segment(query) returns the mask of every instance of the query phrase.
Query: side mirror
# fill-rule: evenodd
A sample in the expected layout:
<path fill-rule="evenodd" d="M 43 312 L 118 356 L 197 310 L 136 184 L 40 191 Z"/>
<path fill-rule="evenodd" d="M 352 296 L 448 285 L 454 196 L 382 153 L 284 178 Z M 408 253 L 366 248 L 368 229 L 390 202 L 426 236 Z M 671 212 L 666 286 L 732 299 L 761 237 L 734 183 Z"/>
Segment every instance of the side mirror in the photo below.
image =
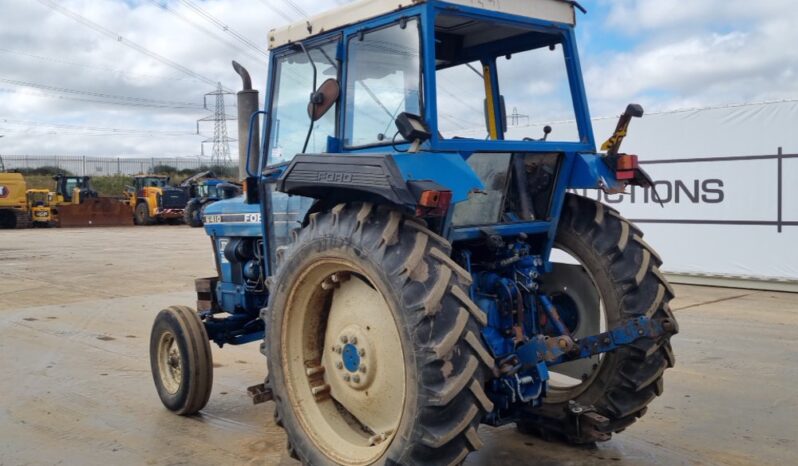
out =
<path fill-rule="evenodd" d="M 337 80 L 333 78 L 329 78 L 322 83 L 316 91 L 311 94 L 310 101 L 307 108 L 308 114 L 312 121 L 317 121 L 335 104 L 340 94 L 340 86 Z"/>

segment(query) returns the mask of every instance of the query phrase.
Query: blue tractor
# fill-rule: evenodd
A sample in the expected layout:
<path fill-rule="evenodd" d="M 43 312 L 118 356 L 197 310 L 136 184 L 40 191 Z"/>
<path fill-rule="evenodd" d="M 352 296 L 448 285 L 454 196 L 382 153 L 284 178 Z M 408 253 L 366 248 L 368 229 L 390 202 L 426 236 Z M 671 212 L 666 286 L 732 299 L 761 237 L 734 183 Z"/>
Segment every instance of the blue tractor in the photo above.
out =
<path fill-rule="evenodd" d="M 211 341 L 221 346 L 258 342 L 269 364 L 264 382 L 248 388 L 255 402 L 273 401 L 275 423 L 286 430 L 289 453 L 304 464 L 383 465 L 457 464 L 482 445 L 477 428 L 514 423 L 524 432 L 557 436 L 577 444 L 605 440 L 634 423 L 663 389 L 662 373 L 675 363 L 669 340 L 679 329 L 668 304 L 674 292 L 660 272 L 661 259 L 643 239 L 643 233 L 612 208 L 568 191 L 590 189 L 621 194 L 628 185 L 652 186 L 634 155 L 619 151 L 631 118 L 642 116 L 642 107 L 630 105 L 599 154 L 594 140 L 575 39 L 575 1 L 556 0 L 477 2 L 468 0 L 375 0 L 354 3 L 269 33 L 270 60 L 265 107 L 261 111 L 247 71 L 234 62 L 245 88 L 238 95 L 243 196 L 214 202 L 204 210 L 205 229 L 213 244 L 217 276 L 196 280 L 198 310 L 178 305 L 159 312 L 151 333 L 151 365 L 156 388 L 165 406 L 180 415 L 195 414 L 208 402 L 212 382 Z M 569 125 L 521 125 L 520 109 L 542 124 L 572 119 Z"/>
<path fill-rule="evenodd" d="M 209 173 L 210 178 L 194 180 L 188 183 L 184 183 L 189 195 L 189 199 L 184 212 L 184 221 L 187 225 L 197 228 L 203 226 L 203 213 L 206 207 L 213 202 L 223 199 L 236 196 L 240 194 L 240 187 L 221 179 L 214 178 L 212 173 Z"/>

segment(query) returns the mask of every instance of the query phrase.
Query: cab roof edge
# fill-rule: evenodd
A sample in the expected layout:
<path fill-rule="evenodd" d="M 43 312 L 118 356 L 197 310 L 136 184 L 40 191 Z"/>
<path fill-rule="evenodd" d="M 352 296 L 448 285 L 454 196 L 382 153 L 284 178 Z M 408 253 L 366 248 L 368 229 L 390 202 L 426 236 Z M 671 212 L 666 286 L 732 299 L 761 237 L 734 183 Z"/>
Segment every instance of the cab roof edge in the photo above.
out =
<path fill-rule="evenodd" d="M 268 34 L 268 46 L 270 50 L 287 44 L 303 40 L 327 32 L 371 19 L 424 3 L 436 3 L 477 8 L 490 12 L 505 13 L 571 25 L 575 25 L 576 21 L 574 9 L 585 10 L 576 0 L 502 0 L 501 2 L 480 0 L 359 0 L 315 15 L 309 18 L 270 30 Z"/>

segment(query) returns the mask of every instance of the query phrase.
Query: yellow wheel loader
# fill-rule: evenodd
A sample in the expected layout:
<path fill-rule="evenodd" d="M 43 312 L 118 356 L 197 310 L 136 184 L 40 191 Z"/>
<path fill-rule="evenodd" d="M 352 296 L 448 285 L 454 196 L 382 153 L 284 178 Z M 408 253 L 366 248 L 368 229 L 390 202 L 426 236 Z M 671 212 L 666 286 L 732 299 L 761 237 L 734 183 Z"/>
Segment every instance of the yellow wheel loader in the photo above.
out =
<path fill-rule="evenodd" d="M 134 186 L 128 186 L 124 194 L 130 207 L 133 211 L 133 220 L 136 225 L 149 225 L 160 222 L 177 223 L 182 222 L 186 205 L 188 201 L 188 195 L 187 190 L 169 185 L 170 177 L 162 175 L 138 175 L 134 177 Z"/>

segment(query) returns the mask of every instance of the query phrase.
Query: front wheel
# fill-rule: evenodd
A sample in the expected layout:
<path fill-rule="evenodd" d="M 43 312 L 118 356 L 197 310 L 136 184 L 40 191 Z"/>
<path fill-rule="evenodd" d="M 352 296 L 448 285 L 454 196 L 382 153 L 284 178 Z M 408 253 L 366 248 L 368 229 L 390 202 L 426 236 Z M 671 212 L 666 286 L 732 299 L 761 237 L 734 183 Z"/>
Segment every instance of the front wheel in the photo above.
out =
<path fill-rule="evenodd" d="M 151 370 L 158 394 L 165 407 L 180 415 L 193 415 L 205 406 L 210 396 L 212 385 L 213 371 L 211 351 L 208 338 L 203 324 L 196 312 L 191 308 L 183 306 L 172 306 L 163 310 L 157 315 L 152 329 L 150 341 L 150 354 Z"/>
<path fill-rule="evenodd" d="M 468 297 L 469 274 L 450 259 L 450 243 L 399 212 L 366 204 L 340 205 L 327 212 L 313 214 L 282 257 L 265 320 L 269 333 L 264 346 L 269 365 L 269 383 L 274 394 L 276 423 L 286 429 L 289 453 L 304 464 L 379 465 L 459 464 L 469 452 L 482 445 L 476 430 L 484 414 L 493 409 L 483 386 L 493 362 L 480 339 L 480 327 L 486 323 L 486 316 Z"/>
<path fill-rule="evenodd" d="M 149 205 L 145 202 L 141 202 L 137 204 L 134 213 L 134 223 L 137 225 L 150 225 L 154 223 L 154 222 L 150 215 L 149 210 Z"/>
<path fill-rule="evenodd" d="M 195 228 L 202 227 L 203 225 L 201 210 L 202 210 L 202 204 L 195 200 L 191 200 L 187 205 L 184 212 L 184 223 L 190 226 Z"/>
<path fill-rule="evenodd" d="M 670 332 L 656 339 L 644 338 L 610 353 L 551 367 L 550 387 L 542 409 L 517 424 L 521 430 L 546 435 L 554 431 L 566 434 L 574 443 L 608 439 L 610 434 L 624 429 L 645 413 L 647 405 L 663 392 L 663 372 L 675 364 L 669 337 L 677 332 L 676 322 L 668 304 L 675 294 L 659 270 L 661 261 L 658 255 L 642 238 L 642 232 L 612 209 L 598 202 L 569 193 L 566 198 L 552 254 L 553 270 L 542 277 L 542 291 L 551 297 L 562 319 L 574 337 L 581 338 L 600 333 L 621 325 L 625 321 L 643 316 L 661 321 Z M 567 416 L 566 411 L 572 401 L 581 406 L 592 406 L 609 421 L 602 429 L 580 438 L 579 416 Z M 541 423 L 540 413 L 546 421 Z"/>

